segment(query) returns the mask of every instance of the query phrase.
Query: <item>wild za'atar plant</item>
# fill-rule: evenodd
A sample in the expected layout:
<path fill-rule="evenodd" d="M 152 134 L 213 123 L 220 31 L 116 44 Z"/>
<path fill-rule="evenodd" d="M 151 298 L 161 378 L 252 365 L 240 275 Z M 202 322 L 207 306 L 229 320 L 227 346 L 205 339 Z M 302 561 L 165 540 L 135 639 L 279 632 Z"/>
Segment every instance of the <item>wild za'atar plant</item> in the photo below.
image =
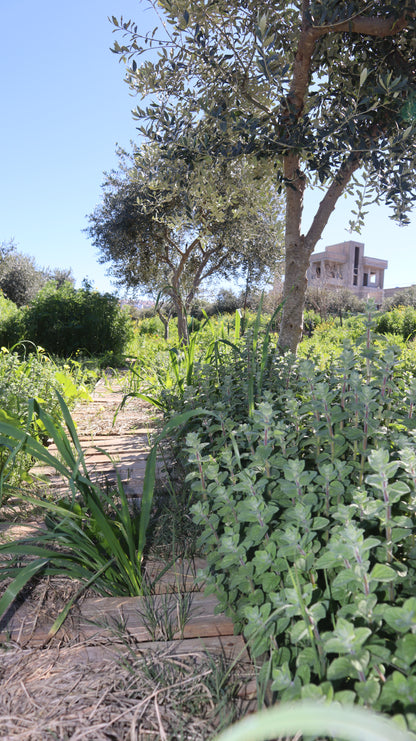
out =
<path fill-rule="evenodd" d="M 415 387 L 400 370 L 395 351 L 372 343 L 370 331 L 364 336 L 364 346 L 347 347 L 329 371 L 317 370 L 311 361 L 270 355 L 270 362 L 253 414 L 241 415 L 241 403 L 221 405 L 221 396 L 239 383 L 231 365 L 213 392 L 217 417 L 205 416 L 197 431 L 187 428 L 188 477 L 194 498 L 191 515 L 201 529 L 199 543 L 208 556 L 207 588 L 218 595 L 221 608 L 234 617 L 236 629 L 243 631 L 256 658 L 267 652 L 262 674 L 280 702 L 306 698 L 354 702 L 394 715 L 401 726 L 416 732 L 416 555 L 414 516 L 416 508 L 416 468 L 414 404 Z"/>

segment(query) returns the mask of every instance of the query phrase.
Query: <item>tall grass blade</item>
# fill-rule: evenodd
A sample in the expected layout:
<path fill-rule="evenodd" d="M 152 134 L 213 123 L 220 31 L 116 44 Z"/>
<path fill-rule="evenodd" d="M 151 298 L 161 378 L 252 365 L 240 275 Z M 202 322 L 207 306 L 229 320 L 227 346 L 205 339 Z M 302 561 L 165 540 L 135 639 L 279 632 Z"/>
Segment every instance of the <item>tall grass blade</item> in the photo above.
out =
<path fill-rule="evenodd" d="M 241 314 L 239 309 L 237 309 L 235 313 L 235 322 L 234 337 L 236 343 L 240 338 L 241 334 Z"/>
<path fill-rule="evenodd" d="M 13 602 L 16 597 L 28 582 L 32 579 L 35 574 L 44 569 L 48 562 L 48 559 L 40 559 L 31 563 L 19 571 L 18 575 L 7 587 L 4 593 L 0 599 L 0 617 L 4 614 Z"/>
<path fill-rule="evenodd" d="M 248 415 L 250 419 L 253 416 L 255 404 L 255 386 L 257 374 L 257 352 L 258 338 L 261 321 L 261 316 L 264 294 L 262 294 L 253 328 L 253 336 L 251 348 L 249 349 L 249 353 L 247 366 L 248 380 Z"/>
<path fill-rule="evenodd" d="M 48 633 L 46 642 L 49 642 L 56 634 L 64 622 L 72 607 L 83 592 L 88 588 L 93 585 L 96 580 L 105 572 L 114 561 L 114 559 L 110 559 L 107 563 L 102 566 L 102 568 L 98 571 L 84 584 L 80 588 L 73 597 L 69 600 L 56 619 Z"/>
<path fill-rule="evenodd" d="M 4 434 L 5 438 L 0 437 L 0 444 L 10 444 L 10 439 L 22 444 L 22 448 L 36 459 L 55 468 L 60 473 L 68 479 L 67 468 L 40 443 L 36 440 L 27 432 L 5 423 L 0 422 L 0 436 Z"/>
<path fill-rule="evenodd" d="M 270 336 L 272 327 L 275 320 L 278 314 L 283 307 L 285 301 L 282 301 L 275 310 L 271 318 L 267 324 L 265 335 L 262 346 L 261 362 L 260 369 L 260 378 L 258 392 L 261 393 L 263 388 L 264 378 L 265 373 L 270 355 L 269 356 Z"/>
<path fill-rule="evenodd" d="M 142 497 L 140 512 L 139 533 L 137 549 L 137 553 L 140 564 L 141 562 L 146 542 L 146 535 L 151 513 L 156 476 L 156 467 L 157 443 L 151 449 L 146 462 L 145 473 L 143 484 Z"/>
<path fill-rule="evenodd" d="M 300 732 L 305 735 L 332 737 L 342 738 L 346 741 L 411 741 L 413 736 L 401 730 L 395 722 L 366 709 L 353 705 L 343 706 L 338 703 L 328 705 L 309 701 L 303 701 L 295 703 L 279 705 L 249 716 L 217 736 L 216 741 L 265 741 L 286 735 L 294 735 Z"/>
<path fill-rule="evenodd" d="M 155 397 L 154 397 L 142 392 L 130 392 L 124 396 L 122 401 L 114 417 L 114 422 L 118 413 L 118 412 L 122 410 L 126 403 L 129 398 L 139 398 L 151 404 L 162 411 L 166 411 L 166 404 L 165 404 Z"/>

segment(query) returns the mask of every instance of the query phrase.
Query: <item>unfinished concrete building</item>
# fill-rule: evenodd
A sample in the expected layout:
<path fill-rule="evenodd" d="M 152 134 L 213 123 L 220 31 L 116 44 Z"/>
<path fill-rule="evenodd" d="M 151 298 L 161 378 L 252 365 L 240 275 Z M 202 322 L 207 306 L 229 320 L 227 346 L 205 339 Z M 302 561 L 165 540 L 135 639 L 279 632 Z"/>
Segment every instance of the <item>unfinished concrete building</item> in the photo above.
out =
<path fill-rule="evenodd" d="M 312 254 L 307 275 L 308 283 L 311 287 L 319 285 L 327 287 L 329 290 L 339 288 L 346 288 L 362 299 L 373 298 L 377 305 L 381 305 L 383 301 L 384 272 L 388 266 L 388 261 L 370 257 L 364 255 L 364 244 L 351 240 L 326 247 L 324 251 Z"/>

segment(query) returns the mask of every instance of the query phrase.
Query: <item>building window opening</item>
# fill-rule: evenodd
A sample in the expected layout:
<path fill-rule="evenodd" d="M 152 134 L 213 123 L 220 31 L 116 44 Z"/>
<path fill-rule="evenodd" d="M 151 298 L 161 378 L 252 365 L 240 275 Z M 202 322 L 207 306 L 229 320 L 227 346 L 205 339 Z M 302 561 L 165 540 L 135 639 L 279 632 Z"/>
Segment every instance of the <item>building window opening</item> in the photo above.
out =
<path fill-rule="evenodd" d="M 363 276 L 363 286 L 368 286 L 368 273 L 364 273 Z"/>
<path fill-rule="evenodd" d="M 377 285 L 377 274 L 375 273 L 370 273 L 370 285 L 375 286 Z"/>
<path fill-rule="evenodd" d="M 359 256 L 359 247 L 355 246 L 354 259 L 353 280 L 353 285 L 356 286 L 358 285 L 358 276 Z"/>
<path fill-rule="evenodd" d="M 319 278 L 320 278 L 321 274 L 321 268 L 320 266 L 316 266 L 316 277 Z"/>

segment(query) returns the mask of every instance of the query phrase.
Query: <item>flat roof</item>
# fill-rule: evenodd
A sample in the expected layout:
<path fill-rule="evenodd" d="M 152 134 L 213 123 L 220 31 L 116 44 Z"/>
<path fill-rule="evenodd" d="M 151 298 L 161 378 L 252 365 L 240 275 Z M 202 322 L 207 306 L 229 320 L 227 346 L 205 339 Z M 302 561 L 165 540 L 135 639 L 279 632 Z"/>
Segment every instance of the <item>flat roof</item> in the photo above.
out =
<path fill-rule="evenodd" d="M 363 261 L 364 266 L 365 266 L 372 267 L 370 266 L 387 269 L 388 265 L 388 261 L 376 258 L 375 258 L 364 256 Z"/>

